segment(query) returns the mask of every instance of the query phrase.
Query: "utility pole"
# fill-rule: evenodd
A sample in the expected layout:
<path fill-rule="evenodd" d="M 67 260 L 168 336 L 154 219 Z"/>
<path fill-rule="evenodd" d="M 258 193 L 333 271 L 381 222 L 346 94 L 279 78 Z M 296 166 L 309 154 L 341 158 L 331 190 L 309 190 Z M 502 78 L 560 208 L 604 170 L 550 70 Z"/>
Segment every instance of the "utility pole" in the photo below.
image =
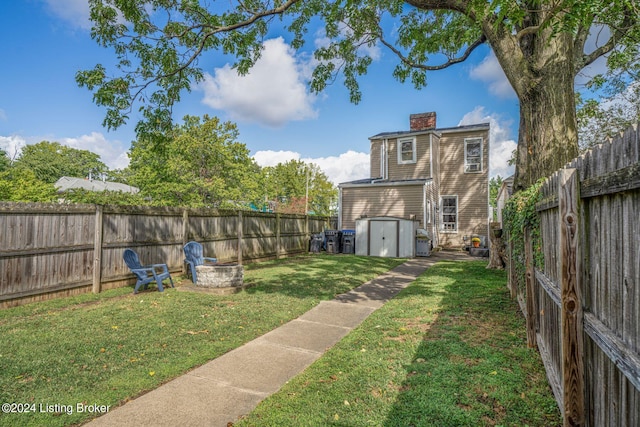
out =
<path fill-rule="evenodd" d="M 305 204 L 305 210 L 304 214 L 307 215 L 308 213 L 308 203 L 309 183 L 309 170 L 308 165 L 305 164 L 306 174 L 306 185 Z"/>

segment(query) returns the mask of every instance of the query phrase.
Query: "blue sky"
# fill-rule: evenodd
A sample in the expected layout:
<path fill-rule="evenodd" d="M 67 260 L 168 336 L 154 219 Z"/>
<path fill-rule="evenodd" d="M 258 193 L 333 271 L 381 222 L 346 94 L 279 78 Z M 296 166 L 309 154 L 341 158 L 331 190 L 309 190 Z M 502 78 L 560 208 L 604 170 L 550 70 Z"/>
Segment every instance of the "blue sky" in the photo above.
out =
<path fill-rule="evenodd" d="M 204 83 L 192 89 L 175 110 L 177 120 L 186 115 L 210 115 L 237 122 L 240 133 L 239 140 L 247 146 L 259 164 L 269 165 L 295 158 L 317 163 L 335 183 L 366 177 L 369 173 L 369 137 L 381 132 L 408 130 L 410 114 L 435 111 L 439 128 L 485 122 L 491 122 L 491 175 L 507 176 L 514 171 L 506 165 L 517 140 L 518 101 L 487 46 L 477 50 L 466 62 L 445 70 L 429 73 L 427 87 L 417 91 L 410 83 L 400 84 L 391 75 L 397 59 L 382 47 L 369 50 L 374 62 L 367 75 L 360 80 L 363 97 L 358 105 L 350 104 L 348 90 L 338 81 L 319 96 L 310 94 L 306 85 L 313 62 L 307 52 L 294 52 L 287 43 L 287 34 L 275 34 L 266 43 L 261 62 L 243 79 L 230 68 L 229 59 L 212 52 L 200 62 L 208 76 Z M 101 48 L 91 39 L 87 0 L 23 0 L 0 2 L 0 50 L 3 60 L 0 69 L 0 147 L 15 156 L 22 146 L 46 140 L 96 152 L 110 168 L 121 168 L 127 165 L 127 151 L 135 137 L 135 120 L 116 131 L 108 131 L 101 126 L 105 111 L 92 103 L 92 93 L 75 85 L 75 72 L 101 63 L 110 68 L 116 57 L 107 49 Z M 323 44 L 322 33 L 309 35 L 309 45 Z"/>

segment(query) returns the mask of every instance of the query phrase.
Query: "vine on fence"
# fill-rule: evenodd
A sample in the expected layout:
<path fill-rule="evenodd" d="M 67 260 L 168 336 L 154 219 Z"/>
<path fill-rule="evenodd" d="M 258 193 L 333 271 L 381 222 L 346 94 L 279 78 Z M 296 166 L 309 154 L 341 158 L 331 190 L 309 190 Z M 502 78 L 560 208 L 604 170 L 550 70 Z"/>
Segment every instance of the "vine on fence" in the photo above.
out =
<path fill-rule="evenodd" d="M 544 259 L 541 246 L 540 221 L 540 217 L 536 209 L 536 205 L 541 199 L 540 188 L 545 179 L 541 179 L 525 190 L 520 191 L 514 194 L 507 202 L 503 212 L 504 226 L 508 232 L 509 239 L 508 243 L 511 248 L 511 253 L 515 260 L 515 265 L 518 276 L 518 286 L 524 285 L 524 277 L 525 271 L 524 258 L 525 254 L 524 239 L 525 227 L 531 228 L 531 235 L 534 253 L 534 261 L 535 265 L 542 269 Z"/>

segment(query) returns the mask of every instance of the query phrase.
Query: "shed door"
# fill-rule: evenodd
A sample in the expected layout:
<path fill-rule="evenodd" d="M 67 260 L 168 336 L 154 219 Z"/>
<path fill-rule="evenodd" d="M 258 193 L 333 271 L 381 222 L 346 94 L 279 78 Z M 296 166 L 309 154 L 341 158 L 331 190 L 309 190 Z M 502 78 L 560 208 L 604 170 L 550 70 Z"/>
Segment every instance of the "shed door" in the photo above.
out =
<path fill-rule="evenodd" d="M 390 220 L 371 220 L 369 223 L 370 227 L 369 232 L 369 255 L 383 257 L 398 257 L 398 236 L 399 222 Z"/>

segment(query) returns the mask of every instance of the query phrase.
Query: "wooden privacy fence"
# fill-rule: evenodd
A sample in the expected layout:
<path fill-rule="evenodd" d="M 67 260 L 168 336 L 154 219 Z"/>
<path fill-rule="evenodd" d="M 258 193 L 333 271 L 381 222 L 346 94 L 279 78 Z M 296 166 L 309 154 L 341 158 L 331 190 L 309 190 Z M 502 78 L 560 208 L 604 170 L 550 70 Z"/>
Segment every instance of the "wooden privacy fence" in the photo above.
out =
<path fill-rule="evenodd" d="M 65 295 L 120 287 L 131 283 L 132 275 L 124 263 L 122 253 L 125 248 L 134 248 L 144 264 L 167 263 L 172 272 L 182 271 L 184 256 L 182 248 L 187 241 L 195 240 L 203 244 L 205 256 L 215 256 L 222 262 L 239 262 L 267 259 L 308 251 L 309 234 L 325 230 L 327 217 L 263 213 L 248 211 L 221 211 L 205 209 L 183 209 L 179 208 L 41 204 L 37 203 L 6 203 L 0 203 L 0 307 L 51 297 L 57 294 Z"/>
<path fill-rule="evenodd" d="M 543 359 L 549 380 L 564 417 L 564 425 L 605 426 L 640 426 L 640 141 L 638 128 L 634 127 L 612 142 L 599 146 L 573 161 L 546 180 L 541 189 L 542 201 L 536 206 L 540 217 L 540 242 L 534 242 L 530 232 L 525 232 L 525 275 L 516 274 L 517 260 L 510 254 L 510 289 L 518 298 L 527 321 L 527 333 L 530 346 L 537 346 Z"/>

